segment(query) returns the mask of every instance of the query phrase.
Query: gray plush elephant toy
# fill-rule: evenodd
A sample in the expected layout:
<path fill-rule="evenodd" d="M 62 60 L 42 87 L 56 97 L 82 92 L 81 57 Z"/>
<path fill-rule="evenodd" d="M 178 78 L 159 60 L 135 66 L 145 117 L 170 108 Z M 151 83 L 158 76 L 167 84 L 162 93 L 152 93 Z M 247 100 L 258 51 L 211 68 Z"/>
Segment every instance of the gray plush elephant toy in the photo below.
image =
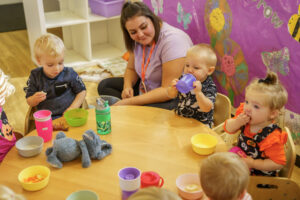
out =
<path fill-rule="evenodd" d="M 56 138 L 53 143 L 53 147 L 47 148 L 46 153 L 47 158 L 47 162 L 54 167 L 58 168 L 62 168 L 63 166 L 62 162 L 66 162 L 71 161 L 77 158 L 81 155 L 82 167 L 86 168 L 90 166 L 91 162 L 91 159 L 95 159 L 100 160 L 111 153 L 112 149 L 112 146 L 104 140 L 100 140 L 99 136 L 91 130 L 87 130 L 83 135 L 83 140 L 78 141 L 74 139 L 66 137 L 65 132 L 59 132 L 56 136 Z"/>

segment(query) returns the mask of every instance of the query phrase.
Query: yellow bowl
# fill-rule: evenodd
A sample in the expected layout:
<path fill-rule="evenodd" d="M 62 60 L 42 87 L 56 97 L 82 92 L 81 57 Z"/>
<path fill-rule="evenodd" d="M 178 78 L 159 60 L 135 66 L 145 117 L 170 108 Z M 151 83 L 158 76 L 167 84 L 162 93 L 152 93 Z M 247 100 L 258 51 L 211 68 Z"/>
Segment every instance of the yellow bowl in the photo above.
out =
<path fill-rule="evenodd" d="M 218 142 L 216 137 L 210 134 L 206 134 L 207 133 L 203 134 L 197 134 L 193 136 L 192 135 L 191 141 L 193 150 L 197 153 L 201 155 L 207 155 L 212 154 L 215 150 L 216 146 Z"/>
<path fill-rule="evenodd" d="M 35 165 L 24 169 L 19 173 L 18 178 L 19 181 L 24 189 L 30 191 L 36 191 L 42 189 L 48 185 L 50 174 L 50 169 L 47 167 L 40 165 Z"/>

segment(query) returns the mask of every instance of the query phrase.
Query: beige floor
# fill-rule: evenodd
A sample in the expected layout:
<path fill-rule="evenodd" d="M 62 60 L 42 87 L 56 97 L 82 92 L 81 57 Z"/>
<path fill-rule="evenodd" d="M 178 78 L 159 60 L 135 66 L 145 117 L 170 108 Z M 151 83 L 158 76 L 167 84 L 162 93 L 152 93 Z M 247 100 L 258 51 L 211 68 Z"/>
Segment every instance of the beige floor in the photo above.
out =
<path fill-rule="evenodd" d="M 12 32 L 0 33 L 0 68 L 7 74 L 11 76 L 10 82 L 15 85 L 16 89 L 15 94 L 8 98 L 4 108 L 8 116 L 9 121 L 16 130 L 22 133 L 24 132 L 24 126 L 25 116 L 28 109 L 28 106 L 25 99 L 25 94 L 23 90 L 30 72 L 30 70 L 36 67 L 32 61 L 31 61 L 29 48 L 27 34 L 26 30 Z M 97 95 L 97 83 L 93 82 L 85 82 L 87 89 L 87 96 L 86 98 L 89 104 L 95 103 L 95 98 Z M 300 187 L 300 168 L 295 166 L 293 171 L 292 178 Z M 53 30 L 54 34 L 55 33 L 61 34 L 59 30 Z"/>

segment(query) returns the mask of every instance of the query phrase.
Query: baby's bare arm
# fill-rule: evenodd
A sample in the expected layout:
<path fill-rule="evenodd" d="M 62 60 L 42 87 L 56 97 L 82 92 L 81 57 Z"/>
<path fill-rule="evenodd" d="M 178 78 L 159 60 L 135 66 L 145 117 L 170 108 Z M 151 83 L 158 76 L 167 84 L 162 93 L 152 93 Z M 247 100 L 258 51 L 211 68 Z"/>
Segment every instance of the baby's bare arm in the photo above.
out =
<path fill-rule="evenodd" d="M 244 162 L 245 161 L 249 168 L 253 168 L 258 170 L 269 171 L 279 170 L 282 169 L 283 165 L 278 164 L 273 161 L 270 159 L 263 159 L 265 160 L 259 159 L 254 159 L 248 156 L 247 158 L 243 158 Z"/>
<path fill-rule="evenodd" d="M 173 81 L 172 79 L 172 85 L 166 88 L 166 92 L 168 97 L 171 98 L 175 98 L 177 96 L 178 92 L 177 87 L 176 89 L 176 85 L 178 81 L 178 79 L 174 79 Z"/>
<path fill-rule="evenodd" d="M 246 125 L 250 120 L 250 117 L 244 113 L 241 113 L 241 114 L 236 117 L 238 118 L 233 118 L 229 119 L 226 121 L 226 125 L 225 129 L 229 132 L 234 133 L 239 130 L 242 126 Z"/>
<path fill-rule="evenodd" d="M 200 81 L 197 81 L 193 82 L 194 91 L 196 95 L 196 99 L 198 104 L 200 108 L 203 112 L 208 112 L 212 109 L 213 105 L 213 102 L 207 97 L 202 93 L 202 85 Z"/>

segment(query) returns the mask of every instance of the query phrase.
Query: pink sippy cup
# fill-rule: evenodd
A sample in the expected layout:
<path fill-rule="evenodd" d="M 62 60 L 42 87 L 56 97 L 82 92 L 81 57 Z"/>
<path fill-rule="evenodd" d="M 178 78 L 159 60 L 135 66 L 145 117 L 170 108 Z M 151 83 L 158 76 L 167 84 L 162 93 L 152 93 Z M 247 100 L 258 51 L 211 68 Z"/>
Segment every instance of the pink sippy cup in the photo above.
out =
<path fill-rule="evenodd" d="M 247 156 L 244 151 L 240 148 L 236 146 L 234 147 L 233 147 L 228 151 L 231 152 L 236 153 L 238 155 L 242 158 L 246 158 Z"/>

